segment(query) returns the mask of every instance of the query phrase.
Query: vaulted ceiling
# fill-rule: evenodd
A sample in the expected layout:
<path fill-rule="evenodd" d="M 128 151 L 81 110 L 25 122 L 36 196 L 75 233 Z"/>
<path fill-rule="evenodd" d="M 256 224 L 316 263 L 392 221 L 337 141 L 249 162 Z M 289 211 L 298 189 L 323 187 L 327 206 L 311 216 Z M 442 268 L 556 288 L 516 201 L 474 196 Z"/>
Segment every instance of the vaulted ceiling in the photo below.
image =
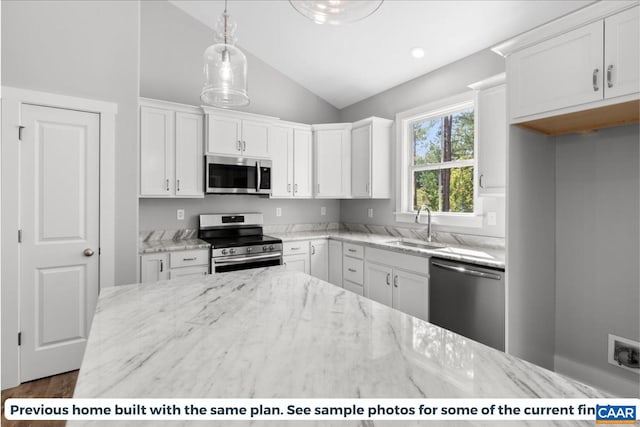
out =
<path fill-rule="evenodd" d="M 237 23 L 238 46 L 254 55 L 338 108 L 345 107 L 493 45 L 592 3 L 584 0 L 522 1 L 453 1 L 386 0 L 374 14 L 359 22 L 338 27 L 315 24 L 295 11 L 287 0 L 230 0 L 228 4 L 228 12 Z M 224 1 L 190 1 L 180 0 L 171 2 L 213 29 L 224 8 Z M 409 52 L 415 47 L 423 48 L 426 55 L 421 59 L 414 59 Z"/>

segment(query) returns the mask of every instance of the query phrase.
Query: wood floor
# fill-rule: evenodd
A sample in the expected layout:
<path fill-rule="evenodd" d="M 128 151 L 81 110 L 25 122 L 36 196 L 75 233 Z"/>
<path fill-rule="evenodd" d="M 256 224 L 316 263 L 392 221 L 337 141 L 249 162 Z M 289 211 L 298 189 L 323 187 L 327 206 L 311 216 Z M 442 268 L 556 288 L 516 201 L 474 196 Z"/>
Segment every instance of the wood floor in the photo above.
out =
<path fill-rule="evenodd" d="M 72 397 L 77 379 L 78 370 L 25 383 L 13 388 L 1 391 L 2 407 L 1 427 L 64 427 L 67 421 L 10 421 L 5 419 L 4 414 L 4 403 L 7 398 L 24 398 L 47 397 Z"/>

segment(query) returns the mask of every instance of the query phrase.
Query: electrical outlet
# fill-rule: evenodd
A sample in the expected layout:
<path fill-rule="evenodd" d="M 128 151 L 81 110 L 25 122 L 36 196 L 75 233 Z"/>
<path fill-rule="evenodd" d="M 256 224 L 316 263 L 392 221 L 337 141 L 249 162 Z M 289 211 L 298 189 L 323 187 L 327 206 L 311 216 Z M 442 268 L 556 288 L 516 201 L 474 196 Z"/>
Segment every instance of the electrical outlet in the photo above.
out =
<path fill-rule="evenodd" d="M 282 209 L 279 207 L 277 207 L 276 210 L 276 216 L 278 217 L 282 216 Z"/>
<path fill-rule="evenodd" d="M 367 214 L 369 218 L 373 218 L 373 210 L 372 208 L 368 208 L 367 213 Z"/>
<path fill-rule="evenodd" d="M 640 343 L 638 342 L 611 334 L 608 334 L 608 362 L 611 364 L 630 371 L 640 374 Z"/>
<path fill-rule="evenodd" d="M 320 213 L 322 216 L 326 215 L 326 207 L 322 206 L 320 209 Z"/>
<path fill-rule="evenodd" d="M 491 211 L 487 212 L 487 224 L 490 226 L 495 226 L 497 223 L 497 215 L 495 211 Z"/>
<path fill-rule="evenodd" d="M 177 212 L 177 220 L 184 220 L 185 216 L 185 212 L 184 209 L 178 209 Z"/>

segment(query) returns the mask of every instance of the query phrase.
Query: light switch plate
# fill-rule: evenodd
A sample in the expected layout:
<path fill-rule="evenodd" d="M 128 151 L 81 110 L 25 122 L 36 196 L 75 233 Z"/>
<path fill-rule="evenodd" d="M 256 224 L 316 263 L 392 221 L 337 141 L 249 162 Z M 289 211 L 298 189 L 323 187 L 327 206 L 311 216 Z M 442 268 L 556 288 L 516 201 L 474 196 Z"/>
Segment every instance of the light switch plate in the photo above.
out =
<path fill-rule="evenodd" d="M 322 216 L 326 215 L 326 207 L 322 206 L 320 209 L 320 213 Z"/>
<path fill-rule="evenodd" d="M 282 209 L 279 207 L 277 207 L 276 210 L 276 216 L 278 217 L 282 216 Z"/>
<path fill-rule="evenodd" d="M 185 216 L 185 212 L 184 209 L 178 209 L 177 212 L 177 220 L 184 220 Z"/>
<path fill-rule="evenodd" d="M 368 209 L 367 213 L 369 218 L 373 218 L 373 210 L 372 208 L 368 208 Z"/>
<path fill-rule="evenodd" d="M 487 224 L 490 226 L 495 226 L 497 223 L 497 216 L 495 211 L 489 211 L 487 214 Z"/>

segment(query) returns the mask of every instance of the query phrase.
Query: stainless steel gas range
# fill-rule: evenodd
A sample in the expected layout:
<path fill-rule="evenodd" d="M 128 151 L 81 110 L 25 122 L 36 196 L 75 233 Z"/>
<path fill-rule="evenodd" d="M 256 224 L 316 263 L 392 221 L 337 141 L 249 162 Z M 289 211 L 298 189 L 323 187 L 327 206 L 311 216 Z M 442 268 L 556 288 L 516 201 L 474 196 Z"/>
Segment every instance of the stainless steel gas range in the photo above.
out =
<path fill-rule="evenodd" d="M 198 237 L 211 244 L 210 273 L 212 274 L 261 267 L 282 265 L 282 240 L 277 238 L 263 235 L 263 215 L 259 213 L 242 213 L 240 214 L 203 214 L 199 216 L 199 228 Z"/>

